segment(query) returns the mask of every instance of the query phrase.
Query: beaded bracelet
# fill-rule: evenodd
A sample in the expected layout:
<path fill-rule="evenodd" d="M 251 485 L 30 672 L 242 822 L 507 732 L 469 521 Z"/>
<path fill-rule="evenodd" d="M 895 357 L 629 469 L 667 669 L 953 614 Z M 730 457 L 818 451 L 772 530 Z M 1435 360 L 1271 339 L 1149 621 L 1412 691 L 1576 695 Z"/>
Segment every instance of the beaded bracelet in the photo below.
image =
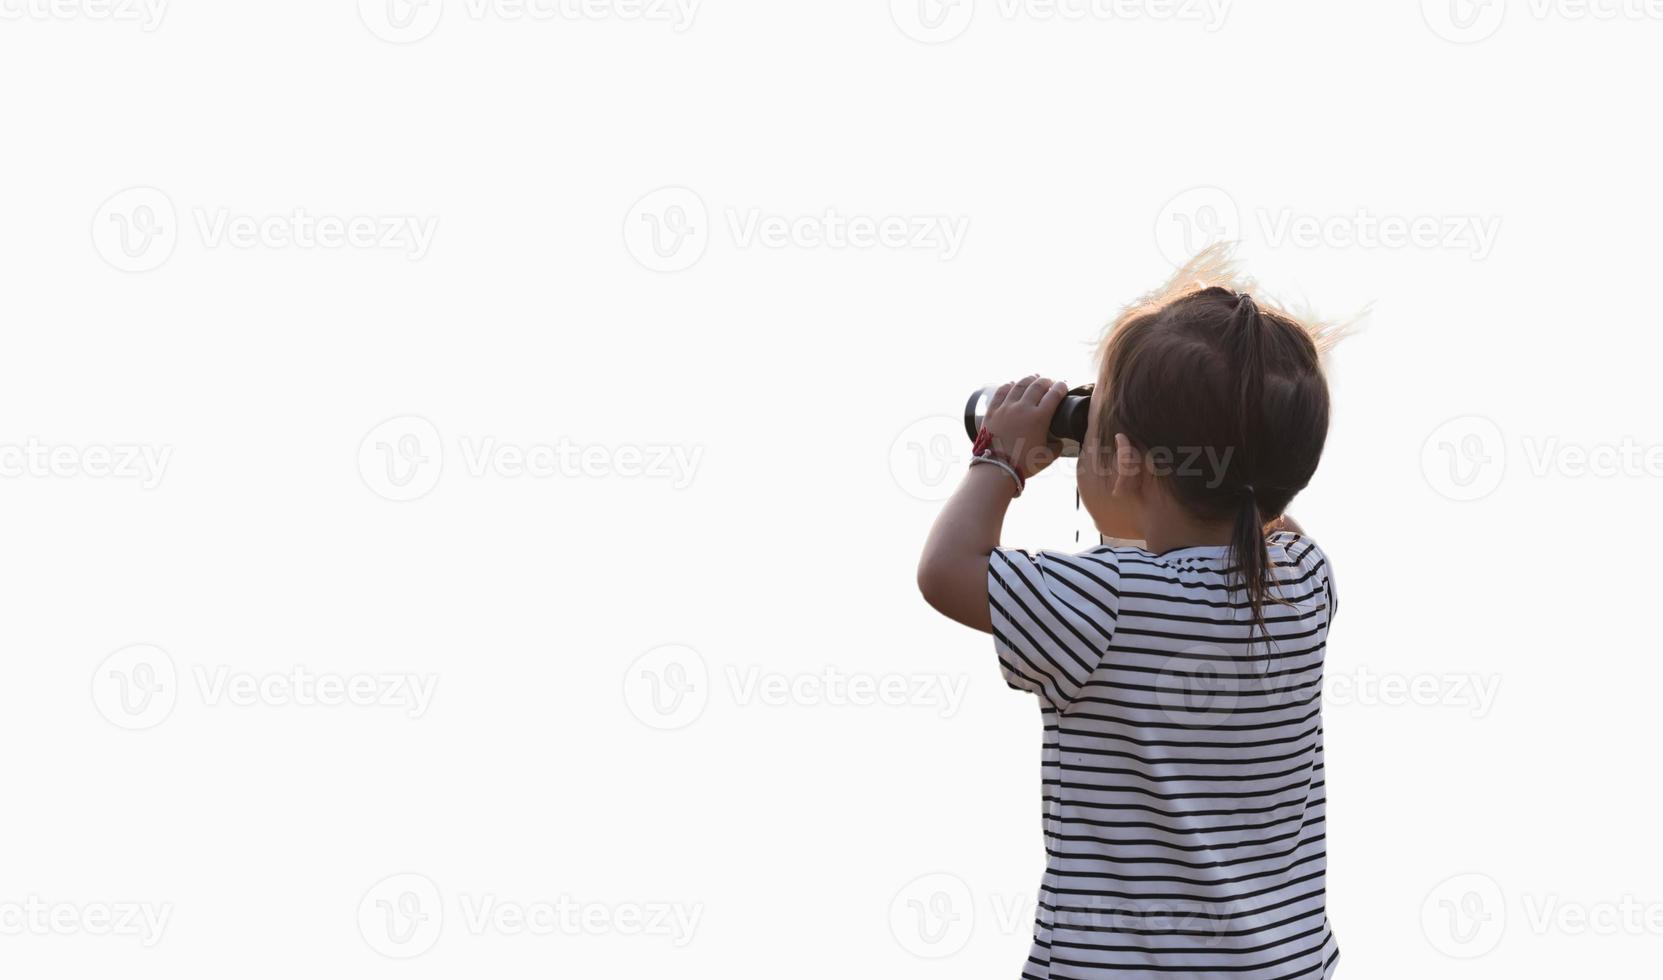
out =
<path fill-rule="evenodd" d="M 993 465 L 1006 472 L 1016 484 L 1016 497 L 1020 497 L 1025 487 L 1024 479 L 1014 466 L 991 450 L 987 450 L 971 459 L 970 466 L 982 463 Z"/>

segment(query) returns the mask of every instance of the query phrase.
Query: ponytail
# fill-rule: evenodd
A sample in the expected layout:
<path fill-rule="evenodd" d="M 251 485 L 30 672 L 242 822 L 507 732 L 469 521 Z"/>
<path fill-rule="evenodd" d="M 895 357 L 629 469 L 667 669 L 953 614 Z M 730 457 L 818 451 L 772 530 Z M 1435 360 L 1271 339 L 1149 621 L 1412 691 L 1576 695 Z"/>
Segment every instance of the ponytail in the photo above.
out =
<path fill-rule="evenodd" d="M 1261 514 L 1256 498 L 1256 491 L 1252 484 L 1243 484 L 1239 491 L 1241 502 L 1235 518 L 1232 535 L 1231 550 L 1235 566 L 1239 569 L 1251 611 L 1253 625 L 1268 636 L 1268 631 L 1263 614 L 1263 608 L 1268 597 L 1268 556 Z"/>
<path fill-rule="evenodd" d="M 1257 471 L 1257 449 L 1262 446 L 1264 361 L 1263 322 L 1258 307 L 1250 295 L 1244 293 L 1237 295 L 1237 303 L 1228 332 L 1231 358 L 1239 382 L 1237 406 L 1238 423 L 1235 468 L 1239 481 L 1234 489 L 1239 499 L 1232 533 L 1231 552 L 1251 609 L 1253 626 L 1268 636 L 1263 611 L 1269 593 L 1268 570 L 1269 559 L 1264 533 L 1264 522 L 1259 504 L 1258 491 L 1253 482 Z"/>

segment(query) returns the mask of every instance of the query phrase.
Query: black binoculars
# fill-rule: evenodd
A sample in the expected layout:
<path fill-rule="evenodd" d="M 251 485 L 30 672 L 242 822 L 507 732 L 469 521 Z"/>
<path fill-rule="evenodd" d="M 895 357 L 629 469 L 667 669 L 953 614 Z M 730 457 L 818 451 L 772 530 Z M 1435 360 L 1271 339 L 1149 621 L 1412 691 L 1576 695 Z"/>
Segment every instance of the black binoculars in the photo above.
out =
<path fill-rule="evenodd" d="M 1049 435 L 1061 443 L 1062 449 L 1059 455 L 1063 457 L 1078 457 L 1087 429 L 1093 384 L 1086 384 L 1070 389 L 1050 420 Z M 996 387 L 984 387 L 973 392 L 965 406 L 964 419 L 967 436 L 974 441 L 982 427 Z"/>

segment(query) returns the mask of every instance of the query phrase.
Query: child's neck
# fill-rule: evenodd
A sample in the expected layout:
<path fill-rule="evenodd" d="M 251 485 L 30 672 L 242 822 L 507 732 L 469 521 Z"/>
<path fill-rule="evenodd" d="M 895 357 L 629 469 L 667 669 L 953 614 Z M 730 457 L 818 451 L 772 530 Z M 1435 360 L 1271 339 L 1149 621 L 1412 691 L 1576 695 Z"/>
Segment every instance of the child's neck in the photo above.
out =
<path fill-rule="evenodd" d="M 1157 554 L 1193 547 L 1230 545 L 1233 533 L 1233 521 L 1201 521 L 1179 507 L 1168 502 L 1165 506 L 1158 505 L 1149 508 L 1145 515 L 1145 545 L 1148 550 Z"/>

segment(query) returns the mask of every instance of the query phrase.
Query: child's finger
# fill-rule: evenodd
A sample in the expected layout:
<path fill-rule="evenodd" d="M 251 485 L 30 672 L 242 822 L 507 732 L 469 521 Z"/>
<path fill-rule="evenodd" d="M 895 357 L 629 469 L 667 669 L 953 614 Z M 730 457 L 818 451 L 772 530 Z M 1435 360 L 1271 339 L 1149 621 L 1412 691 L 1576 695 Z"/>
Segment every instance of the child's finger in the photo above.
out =
<path fill-rule="evenodd" d="M 1052 412 L 1060 405 L 1068 390 L 1067 384 L 1062 381 L 1054 381 L 1047 384 L 1036 400 L 1036 404 L 1043 409 Z"/>
<path fill-rule="evenodd" d="M 993 396 L 990 401 L 985 414 L 991 414 L 993 410 L 997 408 L 1005 402 L 1013 387 L 1012 383 L 1006 383 L 999 386 L 995 391 Z"/>

